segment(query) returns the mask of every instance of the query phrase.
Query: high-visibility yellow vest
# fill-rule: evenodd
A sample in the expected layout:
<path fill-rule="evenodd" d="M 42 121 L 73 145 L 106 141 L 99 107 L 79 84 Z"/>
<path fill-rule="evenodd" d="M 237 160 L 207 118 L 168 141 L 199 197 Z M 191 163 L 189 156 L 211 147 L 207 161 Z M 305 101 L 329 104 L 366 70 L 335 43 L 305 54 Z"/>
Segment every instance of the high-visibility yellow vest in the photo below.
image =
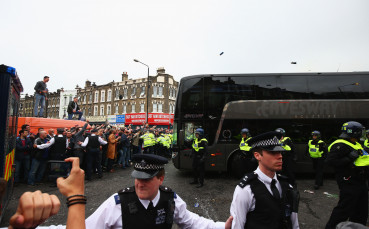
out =
<path fill-rule="evenodd" d="M 289 137 L 285 137 L 281 140 L 282 146 L 286 151 L 291 151 L 291 147 L 290 146 L 285 144 L 284 142 L 288 139 L 291 139 Z"/>
<path fill-rule="evenodd" d="M 247 140 L 248 142 L 251 138 L 251 137 L 247 139 L 246 138 L 246 142 L 243 137 L 240 144 L 240 146 L 239 146 L 242 151 L 250 151 L 252 147 L 247 144 Z"/>
<path fill-rule="evenodd" d="M 334 144 L 338 143 L 342 143 L 345 144 L 358 151 L 361 152 L 361 155 L 355 160 L 354 165 L 357 166 L 369 166 L 369 154 L 363 150 L 363 148 L 360 143 L 356 142 L 354 144 L 346 140 L 342 139 L 339 139 L 335 141 L 328 147 L 328 151 L 329 153 L 331 148 Z"/>
<path fill-rule="evenodd" d="M 367 138 L 364 142 L 364 146 L 369 148 L 369 140 Z"/>
<path fill-rule="evenodd" d="M 159 143 L 165 147 L 168 148 L 170 147 L 170 145 L 167 138 L 163 135 L 161 135 L 161 136 L 157 138 L 156 142 Z"/>
<path fill-rule="evenodd" d="M 143 139 L 144 147 L 144 148 L 147 147 L 155 145 L 155 136 L 151 133 L 146 133 L 140 137 Z"/>
<path fill-rule="evenodd" d="M 194 142 L 193 140 L 192 148 L 197 152 L 201 149 L 204 149 L 204 147 L 199 147 L 199 144 L 204 141 L 205 142 L 207 143 L 208 142 L 207 139 L 203 138 L 200 140 L 197 139 L 199 138 L 195 138 Z"/>
<path fill-rule="evenodd" d="M 314 158 L 319 158 L 323 156 L 321 155 L 325 152 L 323 151 L 319 151 L 319 146 L 318 144 L 323 143 L 325 143 L 321 140 L 319 140 L 318 143 L 317 145 L 313 145 L 312 142 L 312 141 L 311 139 L 308 143 L 309 151 L 311 157 Z"/>

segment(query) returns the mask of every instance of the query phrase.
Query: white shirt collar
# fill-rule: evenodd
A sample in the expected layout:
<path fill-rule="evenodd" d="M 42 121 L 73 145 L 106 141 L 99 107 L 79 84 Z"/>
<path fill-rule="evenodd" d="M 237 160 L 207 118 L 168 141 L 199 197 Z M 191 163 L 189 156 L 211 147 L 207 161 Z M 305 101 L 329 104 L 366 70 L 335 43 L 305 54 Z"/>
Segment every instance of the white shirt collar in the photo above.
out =
<path fill-rule="evenodd" d="M 255 170 L 255 173 L 259 174 L 258 175 L 259 180 L 262 181 L 262 182 L 270 185 L 272 181 L 272 178 L 271 178 L 262 172 L 259 167 Z M 277 181 L 278 181 L 276 173 L 275 174 L 273 178 L 274 179 Z"/>
<path fill-rule="evenodd" d="M 156 205 L 157 205 L 160 198 L 160 190 L 158 190 L 158 193 L 154 199 L 152 200 L 154 208 Z M 150 200 L 145 200 L 139 199 L 143 206 L 147 209 L 150 202 Z"/>
<path fill-rule="evenodd" d="M 96 134 L 91 134 L 91 136 L 96 136 Z"/>
<path fill-rule="evenodd" d="M 58 137 L 63 137 L 63 135 L 61 134 L 59 134 Z"/>

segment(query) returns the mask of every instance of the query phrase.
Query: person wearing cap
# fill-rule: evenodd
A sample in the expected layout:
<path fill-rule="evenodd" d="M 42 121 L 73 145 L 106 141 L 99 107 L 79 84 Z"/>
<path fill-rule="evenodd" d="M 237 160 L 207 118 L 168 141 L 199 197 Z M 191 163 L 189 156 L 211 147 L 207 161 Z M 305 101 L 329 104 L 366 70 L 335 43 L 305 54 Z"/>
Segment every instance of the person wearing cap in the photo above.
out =
<path fill-rule="evenodd" d="M 34 114 L 35 117 L 43 117 L 43 115 L 45 104 L 46 96 L 47 92 L 48 92 L 46 83 L 49 81 L 49 76 L 44 76 L 43 81 L 38 81 L 35 86 L 34 88 L 35 92 Z M 39 112 L 38 111 L 39 104 L 41 108 Z"/>
<path fill-rule="evenodd" d="M 171 189 L 162 185 L 165 173 L 164 165 L 168 163 L 167 159 L 158 155 L 148 154 L 135 154 L 132 158 L 135 163 L 133 171 L 131 175 L 135 180 L 133 187 L 125 188 L 109 197 L 90 217 L 86 219 L 86 228 L 97 228 L 101 229 L 106 228 L 142 229 L 145 228 L 172 228 L 172 224 L 175 223 L 181 228 L 205 229 L 209 228 L 230 228 L 232 218 L 230 217 L 226 223 L 209 220 L 187 210 L 185 202 Z"/>
<path fill-rule="evenodd" d="M 319 187 L 323 185 L 324 162 L 327 152 L 327 149 L 326 144 L 321 139 L 321 135 L 320 131 L 314 131 L 310 134 L 312 135 L 312 140 L 309 140 L 307 147 L 307 150 L 312 160 L 315 173 L 315 183 L 314 188 L 315 190 L 319 189 Z"/>
<path fill-rule="evenodd" d="M 96 134 L 98 130 L 96 129 L 92 129 L 91 131 L 91 135 L 85 138 L 84 142 L 79 142 L 79 143 L 82 147 L 86 147 L 87 151 L 86 156 L 86 180 L 91 180 L 93 166 L 95 163 L 97 167 L 98 177 L 101 178 L 102 176 L 101 161 L 100 150 L 100 146 L 102 145 L 106 145 L 108 141 L 104 141 L 101 137 L 96 135 Z"/>
<path fill-rule="evenodd" d="M 325 229 L 334 229 L 340 222 L 349 221 L 366 225 L 368 216 L 368 188 L 367 184 L 368 176 L 369 157 L 368 153 L 364 151 L 362 145 L 358 142 L 363 135 L 364 129 L 363 125 L 355 121 L 350 121 L 343 124 L 341 128 L 341 133 L 338 140 L 334 141 L 328 148 L 328 154 L 325 162 L 334 168 L 336 181 L 339 189 L 339 200 L 337 205 L 332 212 L 329 220 L 326 225 Z"/>
<path fill-rule="evenodd" d="M 156 141 L 155 138 L 154 133 L 153 135 L 152 130 L 150 130 L 147 128 L 144 134 L 140 137 L 143 141 L 143 153 L 146 154 L 153 154 L 154 152 L 154 146 Z"/>
<path fill-rule="evenodd" d="M 258 167 L 254 172 L 246 174 L 235 189 L 231 205 L 230 212 L 233 218 L 232 228 L 284 228 L 299 228 L 297 212 L 298 210 L 298 191 L 293 188 L 288 182 L 288 178 L 276 173 L 282 169 L 282 154 L 285 150 L 279 140 L 281 137 L 281 132 L 272 131 L 254 137 L 247 142 L 252 147 L 251 151 L 258 162 Z"/>
<path fill-rule="evenodd" d="M 189 184 L 197 184 L 196 188 L 200 188 L 203 187 L 204 183 L 205 169 L 205 161 L 207 154 L 207 148 L 208 142 L 206 138 L 204 136 L 204 130 L 201 128 L 197 128 L 195 132 L 195 138 L 192 145 L 192 152 L 193 164 L 192 164 L 194 180 Z"/>

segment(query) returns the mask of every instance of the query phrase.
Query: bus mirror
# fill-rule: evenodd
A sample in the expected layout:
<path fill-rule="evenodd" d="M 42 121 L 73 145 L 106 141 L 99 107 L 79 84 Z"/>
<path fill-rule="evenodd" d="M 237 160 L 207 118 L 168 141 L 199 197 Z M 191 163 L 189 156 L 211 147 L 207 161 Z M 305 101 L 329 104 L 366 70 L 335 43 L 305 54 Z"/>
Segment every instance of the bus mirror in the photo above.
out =
<path fill-rule="evenodd" d="M 184 144 L 184 130 L 180 130 L 179 132 L 179 136 L 178 141 L 180 146 L 183 146 Z"/>

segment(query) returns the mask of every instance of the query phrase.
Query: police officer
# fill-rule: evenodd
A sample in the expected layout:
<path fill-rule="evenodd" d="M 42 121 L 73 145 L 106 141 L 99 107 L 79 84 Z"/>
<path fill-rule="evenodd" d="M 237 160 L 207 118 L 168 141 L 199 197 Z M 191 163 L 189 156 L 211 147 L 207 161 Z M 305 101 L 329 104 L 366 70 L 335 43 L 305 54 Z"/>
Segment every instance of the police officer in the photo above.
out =
<path fill-rule="evenodd" d="M 192 145 L 192 153 L 193 161 L 192 168 L 193 166 L 194 180 L 189 184 L 197 184 L 196 188 L 200 188 L 203 187 L 204 183 L 205 169 L 205 159 L 207 155 L 207 148 L 208 142 L 206 138 L 204 138 L 204 131 L 202 128 L 198 128 L 195 132 L 195 138 Z"/>
<path fill-rule="evenodd" d="M 68 143 L 66 138 L 63 134 L 65 130 L 63 129 L 65 128 L 57 128 L 57 136 L 53 137 L 50 141 L 44 144 L 38 145 L 37 146 L 38 149 L 42 149 L 49 148 L 50 146 L 49 159 L 52 160 L 64 160 L 66 157 L 67 159 L 66 152 L 67 148 L 69 147 L 69 143 Z"/>
<path fill-rule="evenodd" d="M 272 131 L 254 137 L 247 142 L 252 146 L 251 150 L 258 162 L 258 167 L 254 172 L 246 174 L 235 189 L 230 210 L 233 220 L 232 228 L 282 229 L 283 228 L 299 228 L 297 214 L 299 197 L 298 191 L 293 189 L 293 186 L 289 184 L 287 178 L 281 175 L 277 175 L 276 172 L 282 169 L 282 152 L 286 151 L 282 146 L 280 139 L 282 135 L 278 132 Z"/>
<path fill-rule="evenodd" d="M 248 150 L 249 152 L 251 148 L 248 144 L 247 141 L 251 139 L 251 137 L 248 129 L 247 128 L 243 128 L 241 131 L 242 138 L 240 144 L 240 150 L 248 152 Z"/>
<path fill-rule="evenodd" d="M 157 153 L 158 155 L 167 157 L 168 156 L 168 152 L 169 144 L 168 140 L 164 133 L 165 132 L 160 132 L 160 136 L 156 139 L 156 143 L 158 151 Z"/>
<path fill-rule="evenodd" d="M 364 147 L 365 151 L 367 151 L 368 153 L 369 149 L 369 130 L 366 130 L 366 140 L 364 142 Z"/>
<path fill-rule="evenodd" d="M 363 148 L 358 142 L 362 136 L 364 128 L 360 123 L 354 121 L 350 121 L 342 125 L 340 138 L 332 143 L 328 148 L 329 153 L 325 162 L 334 167 L 336 180 L 340 191 L 339 202 L 332 212 L 329 220 L 326 226 L 326 229 L 336 228 L 337 224 L 347 220 L 365 225 L 368 217 L 368 199 L 367 180 L 369 160 L 369 156 L 367 153 L 363 154 Z"/>
<path fill-rule="evenodd" d="M 292 141 L 289 137 L 285 136 L 286 134 L 285 130 L 282 128 L 278 128 L 274 131 L 281 133 L 282 135 L 280 140 L 282 144 L 282 146 L 285 150 L 286 151 L 282 152 L 283 160 L 283 167 L 281 173 L 282 174 L 288 177 L 289 181 L 292 185 L 295 185 L 295 178 L 292 166 L 295 156 L 294 145 Z"/>
<path fill-rule="evenodd" d="M 327 152 L 327 148 L 325 143 L 321 139 L 321 133 L 318 131 L 314 131 L 310 134 L 312 135 L 312 140 L 309 140 L 307 149 L 312 160 L 315 173 L 315 183 L 314 188 L 315 190 L 319 189 L 319 187 L 323 185 L 324 160 L 325 160 Z"/>
<path fill-rule="evenodd" d="M 199 216 L 191 212 L 186 209 L 186 203 L 171 189 L 162 185 L 165 173 L 164 166 L 169 161 L 165 158 L 157 155 L 147 154 L 135 154 L 132 158 L 135 163 L 132 175 L 135 179 L 135 186 L 126 188 L 111 196 L 86 220 L 86 228 L 118 228 L 129 229 L 172 228 L 172 224 L 175 223 L 182 228 L 230 228 L 231 224 L 231 217 L 226 223 L 213 221 Z"/>
<path fill-rule="evenodd" d="M 147 129 L 145 134 L 144 134 L 139 138 L 143 139 L 143 153 L 146 154 L 152 154 L 154 153 L 155 137 L 153 133 L 148 129 Z"/>
<path fill-rule="evenodd" d="M 100 156 L 100 146 L 102 145 L 106 145 L 107 141 L 103 140 L 101 137 L 96 135 L 98 131 L 97 129 L 93 129 L 92 131 L 91 129 L 91 135 L 87 137 L 86 138 L 83 143 L 79 142 L 80 143 L 82 147 L 86 147 L 87 151 L 86 156 L 86 180 L 91 180 L 92 173 L 94 166 L 94 164 L 97 168 L 98 176 L 100 179 L 102 176 L 102 172 Z"/>

